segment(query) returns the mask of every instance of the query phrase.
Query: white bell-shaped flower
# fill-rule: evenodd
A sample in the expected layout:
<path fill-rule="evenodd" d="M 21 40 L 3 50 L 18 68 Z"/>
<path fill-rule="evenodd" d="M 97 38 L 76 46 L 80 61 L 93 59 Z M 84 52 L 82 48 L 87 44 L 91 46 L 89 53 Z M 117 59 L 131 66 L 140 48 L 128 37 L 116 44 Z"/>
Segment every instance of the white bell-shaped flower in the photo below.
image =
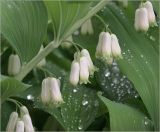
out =
<path fill-rule="evenodd" d="M 88 35 L 90 35 L 94 33 L 93 29 L 93 25 L 92 24 L 91 19 L 89 19 L 84 23 L 83 23 L 81 27 L 81 31 L 82 35 L 90 34 Z"/>
<path fill-rule="evenodd" d="M 90 75 L 93 75 L 94 73 L 97 69 L 94 65 L 92 61 L 89 53 L 87 49 L 83 49 L 81 52 L 81 56 L 83 56 L 87 58 L 88 59 L 89 67 L 89 71 Z"/>
<path fill-rule="evenodd" d="M 49 98 L 51 98 L 50 95 L 51 97 L 50 92 L 50 88 L 48 82 L 49 84 L 48 78 L 47 78 L 43 80 L 42 83 L 41 97 L 42 102 L 45 104 L 49 103 L 51 99 Z"/>
<path fill-rule="evenodd" d="M 90 81 L 88 80 L 89 78 L 89 63 L 87 58 L 85 57 L 81 57 L 80 60 L 79 64 L 80 62 L 80 81 L 81 85 L 82 83 L 86 84 Z"/>
<path fill-rule="evenodd" d="M 8 73 L 9 75 L 13 75 L 13 76 L 18 74 L 19 73 L 21 68 L 21 64 L 19 56 L 17 55 L 12 54 L 12 55 L 9 56 L 8 65 Z"/>
<path fill-rule="evenodd" d="M 49 77 L 51 78 L 47 78 L 48 87 L 50 88 L 51 100 L 51 102 L 57 105 L 63 103 L 64 102 L 61 94 L 60 87 L 59 88 L 60 85 L 57 79 L 52 77 L 53 78 Z"/>
<path fill-rule="evenodd" d="M 18 113 L 16 112 L 12 112 L 10 115 L 8 123 L 6 128 L 6 132 L 13 132 L 15 130 L 17 121 L 18 119 Z"/>
<path fill-rule="evenodd" d="M 121 49 L 117 38 L 115 34 L 111 34 L 111 46 L 112 52 L 112 56 L 116 58 L 122 58 L 121 51 Z"/>
<path fill-rule="evenodd" d="M 110 33 L 107 32 L 103 34 L 102 39 L 102 48 L 101 46 L 102 50 L 102 54 L 104 58 L 110 58 L 111 56 L 111 37 Z"/>
<path fill-rule="evenodd" d="M 148 15 L 149 24 L 151 25 L 155 23 L 156 21 L 154 12 L 152 4 L 150 1 L 148 1 L 144 3 L 144 8 L 146 8 Z"/>
<path fill-rule="evenodd" d="M 135 24 L 134 25 L 136 30 L 139 31 L 145 31 L 146 32 L 147 31 L 149 27 L 148 14 L 146 8 L 139 8 L 141 9 L 137 9 L 135 13 Z"/>
<path fill-rule="evenodd" d="M 71 67 L 70 78 L 70 83 L 75 86 L 77 85 L 79 81 L 79 77 L 80 67 L 78 62 L 74 60 L 72 63 Z"/>
<path fill-rule="evenodd" d="M 101 58 L 102 56 L 102 40 L 103 36 L 105 33 L 106 32 L 101 32 L 99 36 L 98 45 L 97 43 L 96 52 L 96 56 L 97 58 Z"/>
<path fill-rule="evenodd" d="M 46 65 L 46 59 L 44 57 L 37 65 L 37 67 L 41 67 Z M 43 45 L 42 45 L 39 51 L 39 53 L 43 51 L 44 48 Z"/>
<path fill-rule="evenodd" d="M 23 116 L 23 120 L 24 124 L 25 132 L 34 132 L 34 129 L 31 118 L 29 118 L 31 117 L 27 114 Z"/>
<path fill-rule="evenodd" d="M 24 132 L 24 122 L 22 121 L 17 121 L 16 127 L 16 131 L 14 132 Z"/>

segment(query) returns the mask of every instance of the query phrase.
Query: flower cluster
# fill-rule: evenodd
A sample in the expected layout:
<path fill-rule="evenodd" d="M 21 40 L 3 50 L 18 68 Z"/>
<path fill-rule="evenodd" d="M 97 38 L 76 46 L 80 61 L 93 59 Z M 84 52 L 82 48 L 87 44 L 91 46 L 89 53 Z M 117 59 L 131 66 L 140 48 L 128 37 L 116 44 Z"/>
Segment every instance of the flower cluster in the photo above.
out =
<path fill-rule="evenodd" d="M 150 1 L 148 1 L 146 2 L 140 5 L 142 6 L 136 10 L 135 15 L 135 23 L 134 25 L 136 30 L 138 31 L 142 31 L 146 32 L 148 30 L 149 26 L 150 26 L 154 25 L 156 21 L 154 12 L 152 4 Z"/>
<path fill-rule="evenodd" d="M 55 104 L 56 105 L 63 103 L 63 99 L 60 91 L 60 81 L 57 79 L 53 77 L 49 77 L 45 78 L 42 82 L 42 87 L 41 96 L 42 102 L 46 104 L 51 103 Z"/>
<path fill-rule="evenodd" d="M 8 75 L 12 75 L 13 76 L 17 75 L 20 71 L 21 67 L 21 64 L 19 56 L 17 55 L 12 54 L 12 55 L 9 56 L 8 65 Z"/>
<path fill-rule="evenodd" d="M 93 63 L 91 59 L 90 55 L 87 49 L 83 49 L 80 53 L 76 52 L 74 56 L 74 61 L 72 62 L 70 76 L 70 83 L 75 86 L 77 85 L 80 80 L 80 84 L 85 83 L 83 84 L 87 84 L 89 81 L 89 75 L 91 75 L 92 76 L 96 70 L 96 68 Z"/>
<path fill-rule="evenodd" d="M 29 114 L 28 109 L 24 106 L 23 105 L 20 109 L 20 117 L 18 117 L 18 113 L 16 112 L 12 112 L 9 118 L 8 124 L 7 125 L 6 132 L 15 132 L 13 131 L 18 132 L 34 132 L 34 128 L 32 123 L 31 118 Z"/>
<path fill-rule="evenodd" d="M 91 19 L 89 19 L 84 23 L 83 23 L 81 27 L 81 31 L 82 35 L 90 34 L 88 35 L 90 35 L 94 33 L 93 27 Z"/>
<path fill-rule="evenodd" d="M 111 34 L 108 32 L 101 32 L 99 36 L 99 39 L 98 44 L 96 50 L 96 57 L 107 61 L 108 64 L 112 64 L 113 58 L 122 58 L 121 52 L 121 48 L 120 48 L 118 40 L 115 34 Z"/>

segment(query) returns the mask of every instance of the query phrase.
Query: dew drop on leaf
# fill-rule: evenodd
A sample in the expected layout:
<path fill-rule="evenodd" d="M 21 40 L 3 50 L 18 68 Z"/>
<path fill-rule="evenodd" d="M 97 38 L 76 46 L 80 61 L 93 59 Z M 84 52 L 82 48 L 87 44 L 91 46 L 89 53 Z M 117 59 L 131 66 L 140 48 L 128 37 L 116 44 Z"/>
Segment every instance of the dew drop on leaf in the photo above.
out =
<path fill-rule="evenodd" d="M 88 101 L 87 100 L 83 100 L 82 103 L 83 107 L 84 106 L 88 104 Z"/>

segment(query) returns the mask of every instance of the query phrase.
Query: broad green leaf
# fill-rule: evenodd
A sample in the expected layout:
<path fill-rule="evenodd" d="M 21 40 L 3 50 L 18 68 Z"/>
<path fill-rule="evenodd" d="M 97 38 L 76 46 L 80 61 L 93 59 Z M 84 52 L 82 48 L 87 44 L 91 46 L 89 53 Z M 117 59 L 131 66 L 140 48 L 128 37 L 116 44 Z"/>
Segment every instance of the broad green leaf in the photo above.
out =
<path fill-rule="evenodd" d="M 86 17 L 85 19 L 86 21 L 88 17 L 89 18 L 94 15 L 94 13 L 98 12 L 108 1 L 107 0 L 103 0 L 99 2 L 89 1 L 73 1 L 65 0 L 67 1 L 60 0 L 58 1 L 44 1 L 47 7 L 49 13 L 51 17 L 53 24 L 54 34 L 56 39 L 65 39 L 70 35 L 83 24 L 84 20 L 83 22 L 84 17 Z M 96 7 L 98 8 L 95 8 Z"/>
<path fill-rule="evenodd" d="M 8 98 L 12 96 L 14 96 L 20 93 L 30 87 L 30 85 L 25 84 L 21 82 L 20 82 L 17 80 L 16 79 L 4 76 L 1 76 L 1 81 L 0 79 L 1 87 L 1 103 L 2 103 Z"/>
<path fill-rule="evenodd" d="M 108 109 L 110 118 L 110 125 L 111 131 L 147 131 L 152 130 L 152 124 L 151 120 L 150 120 L 142 113 L 136 109 L 131 107 L 124 104 L 117 103 L 113 102 L 106 98 L 102 96 L 98 93 L 98 95 L 99 97 L 107 108 L 105 109 Z"/>
<path fill-rule="evenodd" d="M 22 0 L 18 1 L 10 1 L 2 0 L 1 3 L 1 20 L 2 18 L 1 25 L 1 31 L 3 35 L 8 41 L 10 44 L 20 57 L 22 62 L 27 62 L 33 58 L 38 52 L 46 34 L 47 22 L 47 11 L 42 1 L 26 1 Z"/>
<path fill-rule="evenodd" d="M 79 130 L 83 131 L 84 130 L 93 122 L 97 115 L 99 103 L 98 100 L 96 93 L 96 91 L 87 87 L 83 86 L 78 86 L 75 88 L 67 83 L 65 81 L 63 84 L 62 92 L 63 98 L 65 103 L 60 107 L 59 108 L 55 108 L 53 105 L 49 106 L 46 106 L 44 105 L 39 101 L 36 102 L 36 108 L 39 108 L 49 113 L 56 118 L 56 119 L 65 129 L 66 130 L 72 131 Z"/>
<path fill-rule="evenodd" d="M 109 27 L 112 31 L 114 33 L 117 35 L 122 49 L 123 59 L 118 61 L 119 66 L 123 73 L 127 75 L 127 77 L 131 80 L 143 101 L 154 123 L 156 131 L 158 128 L 158 115 L 159 111 L 158 104 L 158 73 L 158 66 L 159 68 L 158 59 L 158 54 L 155 50 L 152 45 L 152 41 L 148 41 L 145 36 L 144 33 L 139 33 L 134 30 L 134 25 L 131 25 L 123 13 L 118 7 L 113 4 L 109 4 L 106 9 L 103 16 L 102 16 L 105 20 L 110 25 Z"/>

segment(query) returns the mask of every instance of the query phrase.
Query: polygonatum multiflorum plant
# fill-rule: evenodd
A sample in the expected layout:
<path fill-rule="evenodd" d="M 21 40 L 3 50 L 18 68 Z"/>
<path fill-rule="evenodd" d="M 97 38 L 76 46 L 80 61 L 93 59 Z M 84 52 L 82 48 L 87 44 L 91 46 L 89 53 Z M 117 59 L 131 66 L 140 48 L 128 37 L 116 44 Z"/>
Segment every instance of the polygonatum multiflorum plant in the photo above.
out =
<path fill-rule="evenodd" d="M 159 46 L 159 26 L 160 22 L 159 1 L 150 1 L 146 0 L 136 1 L 119 0 L 115 1 L 107 0 L 90 0 L 86 1 L 76 0 L 40 0 L 36 1 L 16 0 L 1 0 L 0 5 L 1 11 L 0 15 L 1 21 L 1 100 L 1 131 L 14 132 L 55 131 L 159 131 Z"/>

